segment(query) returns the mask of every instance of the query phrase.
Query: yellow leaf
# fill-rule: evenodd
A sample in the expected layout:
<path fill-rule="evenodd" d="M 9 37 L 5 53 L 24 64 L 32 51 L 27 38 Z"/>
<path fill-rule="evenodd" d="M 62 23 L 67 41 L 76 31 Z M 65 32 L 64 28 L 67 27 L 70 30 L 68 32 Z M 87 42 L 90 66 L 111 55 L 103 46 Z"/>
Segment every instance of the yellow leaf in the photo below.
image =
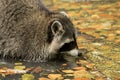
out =
<path fill-rule="evenodd" d="M 31 74 L 26 74 L 22 75 L 22 80 L 34 80 L 34 76 Z"/>
<path fill-rule="evenodd" d="M 14 69 L 22 70 L 26 68 L 25 66 L 14 66 Z"/>

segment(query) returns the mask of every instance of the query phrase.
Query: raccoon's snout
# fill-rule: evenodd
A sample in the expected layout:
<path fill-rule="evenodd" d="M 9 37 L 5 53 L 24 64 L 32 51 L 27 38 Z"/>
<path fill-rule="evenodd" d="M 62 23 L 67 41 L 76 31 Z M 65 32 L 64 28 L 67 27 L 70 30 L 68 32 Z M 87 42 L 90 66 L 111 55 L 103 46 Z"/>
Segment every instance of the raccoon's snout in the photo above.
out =
<path fill-rule="evenodd" d="M 79 50 L 75 48 L 76 49 L 73 49 L 69 51 L 68 51 L 65 53 L 71 56 L 78 57 Z"/>
<path fill-rule="evenodd" d="M 82 52 L 78 49 L 76 43 L 75 45 L 75 41 L 73 41 L 69 43 L 65 43 L 62 47 L 61 46 L 60 53 L 72 56 L 77 57 L 82 55 Z"/>

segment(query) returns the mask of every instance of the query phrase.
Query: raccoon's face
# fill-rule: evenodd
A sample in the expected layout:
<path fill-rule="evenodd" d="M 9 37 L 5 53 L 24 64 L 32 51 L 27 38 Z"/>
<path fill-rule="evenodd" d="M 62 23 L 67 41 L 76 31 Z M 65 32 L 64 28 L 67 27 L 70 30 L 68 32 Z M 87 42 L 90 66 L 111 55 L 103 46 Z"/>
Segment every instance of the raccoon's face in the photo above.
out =
<path fill-rule="evenodd" d="M 67 20 L 63 21 L 65 20 L 60 21 L 62 20 L 57 20 L 53 21 L 52 25 L 51 26 L 51 31 L 53 35 L 52 34 L 52 38 L 49 48 L 49 52 L 52 54 L 59 54 L 57 55 L 61 54 L 68 55 L 74 57 L 79 57 L 77 56 L 81 55 L 81 53 L 78 49 L 77 43 L 76 40 L 76 31 L 74 27 L 73 26 L 73 25 L 69 19 Z"/>

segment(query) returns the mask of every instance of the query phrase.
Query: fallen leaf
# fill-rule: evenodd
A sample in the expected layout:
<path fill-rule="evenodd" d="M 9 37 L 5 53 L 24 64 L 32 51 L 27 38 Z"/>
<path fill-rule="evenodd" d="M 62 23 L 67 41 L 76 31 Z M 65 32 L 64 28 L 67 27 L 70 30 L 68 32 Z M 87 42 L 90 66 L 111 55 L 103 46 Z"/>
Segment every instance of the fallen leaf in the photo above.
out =
<path fill-rule="evenodd" d="M 98 46 L 102 46 L 102 43 L 93 43 L 93 45 Z"/>
<path fill-rule="evenodd" d="M 92 25 L 89 27 L 95 29 L 92 31 L 99 30 L 103 29 L 105 28 L 101 25 L 103 24 L 96 24 Z"/>
<path fill-rule="evenodd" d="M 85 64 L 83 65 L 88 64 L 89 64 L 89 62 L 85 60 L 80 60 L 76 63 L 79 64 Z"/>
<path fill-rule="evenodd" d="M 65 74 L 64 77 L 73 77 L 75 75 L 71 74 Z"/>
<path fill-rule="evenodd" d="M 106 50 L 110 49 L 110 46 L 106 45 L 104 45 L 100 47 L 104 50 Z"/>
<path fill-rule="evenodd" d="M 75 71 L 74 74 L 74 78 L 93 78 L 93 76 L 85 70 L 81 70 L 79 71 Z"/>
<path fill-rule="evenodd" d="M 34 76 L 31 74 L 26 74 L 22 75 L 22 80 L 34 80 Z"/>
<path fill-rule="evenodd" d="M 86 33 L 90 32 L 90 33 L 96 30 L 94 29 L 96 28 L 83 28 L 85 29 L 80 29 L 80 32 L 86 32 L 84 33 L 88 32 Z"/>
<path fill-rule="evenodd" d="M 0 70 L 0 74 L 8 75 L 17 74 L 22 74 L 28 72 L 24 70 L 11 69 L 5 68 L 1 68 Z"/>
<path fill-rule="evenodd" d="M 86 78 L 76 78 L 73 80 L 90 80 L 92 79 Z"/>
<path fill-rule="evenodd" d="M 100 10 L 96 9 L 92 9 L 94 10 L 87 10 L 88 13 L 92 15 Z"/>
<path fill-rule="evenodd" d="M 26 66 L 21 66 L 23 65 L 19 66 L 14 66 L 14 69 L 22 70 L 26 68 Z"/>
<path fill-rule="evenodd" d="M 107 80 L 105 78 L 101 77 L 96 77 L 95 80 Z"/>
<path fill-rule="evenodd" d="M 114 76 L 114 79 L 116 80 L 120 80 L 120 76 Z"/>
<path fill-rule="evenodd" d="M 117 43 L 120 43 L 120 39 L 118 39 L 114 41 Z"/>
<path fill-rule="evenodd" d="M 86 40 L 85 39 L 85 38 L 81 36 L 77 37 L 77 40 L 78 42 Z"/>
<path fill-rule="evenodd" d="M 120 30 L 118 30 L 117 29 L 116 34 L 120 34 Z"/>
<path fill-rule="evenodd" d="M 101 17 L 99 15 L 95 14 L 96 15 L 92 15 L 91 18 L 95 20 L 99 19 Z"/>
<path fill-rule="evenodd" d="M 97 77 L 95 78 L 98 78 L 104 75 L 102 74 L 98 71 L 93 71 L 95 70 L 89 72 L 91 73 L 91 74 L 95 76 Z"/>
<path fill-rule="evenodd" d="M 15 65 L 22 65 L 24 63 L 18 62 L 16 62 Z"/>
<path fill-rule="evenodd" d="M 62 70 L 62 72 L 67 73 L 74 73 L 74 71 L 72 70 Z"/>
<path fill-rule="evenodd" d="M 8 69 L 8 72 L 16 74 L 22 74 L 27 72 L 28 71 L 22 70 L 12 69 Z"/>
<path fill-rule="evenodd" d="M 85 66 L 90 69 L 94 69 L 95 65 L 94 63 L 90 63 L 86 65 Z"/>
<path fill-rule="evenodd" d="M 5 73 L 6 71 L 6 69 L 0 69 L 0 73 Z"/>
<path fill-rule="evenodd" d="M 33 68 L 32 66 L 31 68 L 27 68 L 24 70 L 29 71 L 33 69 Z"/>
<path fill-rule="evenodd" d="M 69 65 L 65 63 L 61 65 L 63 66 L 61 67 L 65 67 Z"/>
<path fill-rule="evenodd" d="M 52 80 L 63 80 L 63 78 L 61 74 L 49 74 L 48 77 L 49 78 Z"/>
<path fill-rule="evenodd" d="M 115 36 L 109 36 L 108 35 L 107 40 L 109 40 L 111 41 L 115 39 Z"/>
<path fill-rule="evenodd" d="M 38 73 L 43 70 L 41 67 L 37 67 L 31 72 L 36 73 Z"/>
<path fill-rule="evenodd" d="M 95 37 L 97 38 L 100 38 L 100 34 L 96 33 L 95 33 L 91 35 Z"/>
<path fill-rule="evenodd" d="M 86 70 L 86 68 L 84 67 L 76 67 L 72 69 L 76 70 Z"/>

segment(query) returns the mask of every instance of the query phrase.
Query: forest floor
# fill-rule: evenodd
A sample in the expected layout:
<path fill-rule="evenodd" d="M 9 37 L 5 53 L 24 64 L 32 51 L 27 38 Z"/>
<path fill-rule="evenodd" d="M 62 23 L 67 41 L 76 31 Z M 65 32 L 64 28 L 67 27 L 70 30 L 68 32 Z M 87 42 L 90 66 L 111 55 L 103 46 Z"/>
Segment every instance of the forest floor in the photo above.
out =
<path fill-rule="evenodd" d="M 53 6 L 53 4 L 49 6 L 50 9 L 58 11 L 65 11 L 68 15 L 77 29 L 78 31 L 78 35 L 77 42 L 80 49 L 82 50 L 84 59 L 80 59 L 75 63 L 79 66 L 75 67 L 71 67 L 70 68 L 69 63 L 67 63 L 49 62 L 48 64 L 46 63 L 36 63 L 29 63 L 18 61 L 13 62 L 13 63 L 1 61 L 0 64 L 0 71 L 1 77 L 0 75 L 0 80 L 120 80 L 120 2 L 119 0 L 113 1 L 111 0 L 111 2 L 103 1 L 105 2 L 100 1 L 88 2 L 55 2 Z M 15 73 L 20 73 L 20 75 L 19 75 Z M 28 71 L 27 73 L 25 72 Z"/>
<path fill-rule="evenodd" d="M 89 72 L 97 75 L 95 68 L 96 69 L 101 73 L 105 76 L 106 76 L 108 80 L 110 79 L 115 80 L 120 80 L 120 2 L 119 0 L 117 1 L 118 0 L 111 2 L 96 2 L 83 2 L 69 3 L 65 2 L 63 3 L 59 3 L 53 6 L 52 9 L 55 10 L 66 11 L 68 15 L 71 19 L 73 22 L 74 26 L 78 29 L 78 33 L 79 33 L 77 41 L 80 49 L 85 49 L 87 50 L 87 54 L 83 54 L 87 61 L 93 63 L 93 64 L 91 64 L 85 65 L 87 64 L 86 60 L 85 63 L 80 60 L 80 62 L 84 65 L 89 68 L 93 67 L 93 65 L 94 63 L 94 67 L 95 69 L 89 71 Z M 105 79 L 101 79 L 99 80 L 103 80 Z M 62 5 L 64 6 L 61 6 Z"/>

